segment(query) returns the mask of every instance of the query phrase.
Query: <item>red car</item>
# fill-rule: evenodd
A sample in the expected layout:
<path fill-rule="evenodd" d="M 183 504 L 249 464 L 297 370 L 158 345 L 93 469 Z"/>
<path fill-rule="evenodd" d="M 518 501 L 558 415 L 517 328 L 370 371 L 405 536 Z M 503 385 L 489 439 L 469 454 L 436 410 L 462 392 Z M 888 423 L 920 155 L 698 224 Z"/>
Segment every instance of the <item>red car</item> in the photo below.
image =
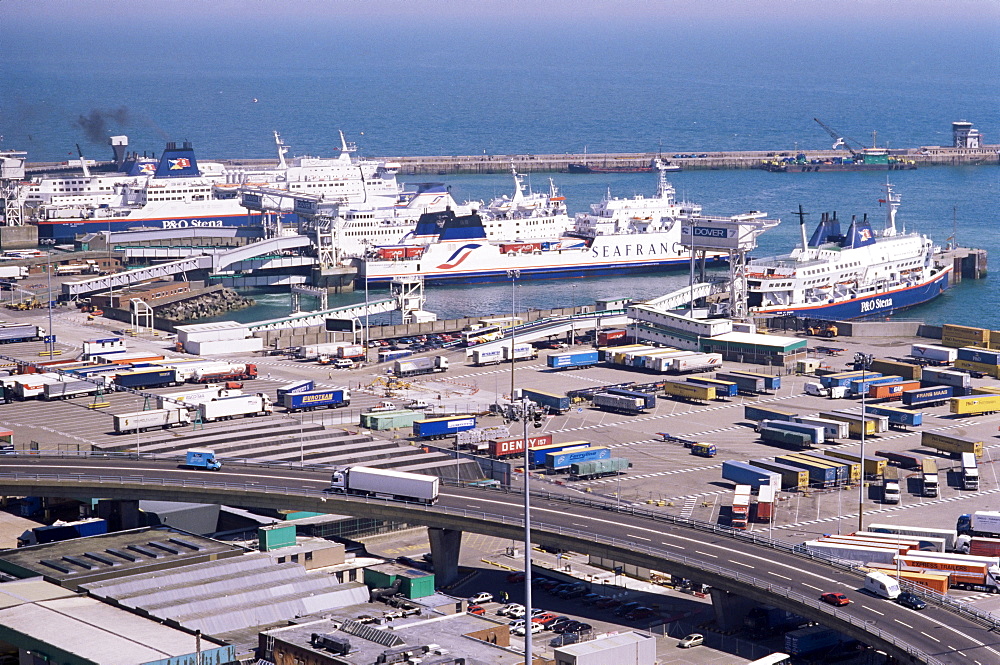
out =
<path fill-rule="evenodd" d="M 524 582 L 525 578 L 525 573 L 520 571 L 509 573 L 506 578 L 508 583 L 515 583 Z"/>
<path fill-rule="evenodd" d="M 829 592 L 821 595 L 820 600 L 829 604 L 837 606 L 843 606 L 847 605 L 851 602 L 845 594 L 837 592 Z"/>
<path fill-rule="evenodd" d="M 478 605 L 469 605 L 467 608 L 467 613 L 474 615 L 485 615 L 486 611 L 482 606 Z"/>

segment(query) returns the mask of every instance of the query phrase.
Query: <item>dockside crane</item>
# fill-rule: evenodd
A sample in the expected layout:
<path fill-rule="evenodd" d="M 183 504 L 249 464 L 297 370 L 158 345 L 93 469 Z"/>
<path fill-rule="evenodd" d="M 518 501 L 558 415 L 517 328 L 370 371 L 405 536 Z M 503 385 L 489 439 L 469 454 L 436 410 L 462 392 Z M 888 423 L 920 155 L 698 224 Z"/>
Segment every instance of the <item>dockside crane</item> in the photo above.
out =
<path fill-rule="evenodd" d="M 852 143 L 860 148 L 864 147 L 859 143 L 851 139 L 851 143 L 840 134 L 817 118 L 813 120 L 820 125 L 835 141 L 831 149 L 836 149 L 842 147 L 847 149 L 853 155 L 858 155 L 859 151 L 852 147 L 851 144 Z"/>

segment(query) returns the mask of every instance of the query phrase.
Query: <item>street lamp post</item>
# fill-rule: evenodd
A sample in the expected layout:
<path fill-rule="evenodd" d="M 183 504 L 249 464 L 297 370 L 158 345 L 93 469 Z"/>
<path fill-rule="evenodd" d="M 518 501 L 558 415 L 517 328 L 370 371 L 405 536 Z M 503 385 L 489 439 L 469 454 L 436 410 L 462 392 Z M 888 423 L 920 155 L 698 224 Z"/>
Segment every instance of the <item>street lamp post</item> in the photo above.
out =
<path fill-rule="evenodd" d="M 512 314 L 511 321 L 511 343 L 510 353 L 511 375 L 510 400 L 512 405 L 515 400 L 515 359 L 514 348 L 516 337 L 516 325 L 514 320 L 516 317 L 516 281 L 519 277 L 520 271 L 516 269 L 507 270 L 507 276 L 511 279 L 512 289 L 511 310 Z"/>
<path fill-rule="evenodd" d="M 865 482 L 864 466 L 866 433 L 867 425 L 865 420 L 866 412 L 866 399 L 867 391 L 865 383 L 865 374 L 873 359 L 872 354 L 859 353 L 855 353 L 855 365 L 856 369 L 860 365 L 862 385 L 862 411 L 861 434 L 861 449 L 860 453 L 861 463 L 861 481 L 859 484 L 859 504 L 858 527 L 858 531 L 864 531 L 864 504 Z"/>

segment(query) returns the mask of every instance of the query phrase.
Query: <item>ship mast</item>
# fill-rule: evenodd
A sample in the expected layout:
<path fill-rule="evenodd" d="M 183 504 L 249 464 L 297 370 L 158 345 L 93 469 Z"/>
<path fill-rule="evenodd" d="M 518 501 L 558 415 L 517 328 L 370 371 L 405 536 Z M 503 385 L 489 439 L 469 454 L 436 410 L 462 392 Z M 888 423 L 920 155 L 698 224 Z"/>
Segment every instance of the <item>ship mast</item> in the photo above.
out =
<path fill-rule="evenodd" d="M 285 155 L 290 147 L 284 144 L 278 132 L 275 129 L 274 136 L 278 151 L 278 156 L 279 162 L 278 167 L 281 169 L 287 169 L 287 165 Z"/>
<path fill-rule="evenodd" d="M 900 204 L 900 196 L 894 192 L 891 184 L 887 181 L 885 186 L 886 192 L 886 197 L 885 201 L 887 206 L 885 226 L 882 233 L 882 237 L 893 237 L 897 235 L 895 220 L 896 214 Z"/>

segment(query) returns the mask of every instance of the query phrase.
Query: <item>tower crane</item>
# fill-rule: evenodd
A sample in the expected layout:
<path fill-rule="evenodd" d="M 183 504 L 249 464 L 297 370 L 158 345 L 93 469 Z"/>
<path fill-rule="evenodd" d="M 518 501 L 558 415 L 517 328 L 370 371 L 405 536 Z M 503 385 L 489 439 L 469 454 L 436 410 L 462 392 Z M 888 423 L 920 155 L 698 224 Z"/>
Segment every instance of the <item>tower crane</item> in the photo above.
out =
<path fill-rule="evenodd" d="M 840 134 L 817 118 L 813 120 L 820 125 L 835 141 L 832 147 L 834 149 L 842 147 L 847 149 L 853 155 L 857 155 L 858 151 L 851 147 L 847 140 Z M 855 145 L 861 146 L 857 141 L 849 140 Z"/>

